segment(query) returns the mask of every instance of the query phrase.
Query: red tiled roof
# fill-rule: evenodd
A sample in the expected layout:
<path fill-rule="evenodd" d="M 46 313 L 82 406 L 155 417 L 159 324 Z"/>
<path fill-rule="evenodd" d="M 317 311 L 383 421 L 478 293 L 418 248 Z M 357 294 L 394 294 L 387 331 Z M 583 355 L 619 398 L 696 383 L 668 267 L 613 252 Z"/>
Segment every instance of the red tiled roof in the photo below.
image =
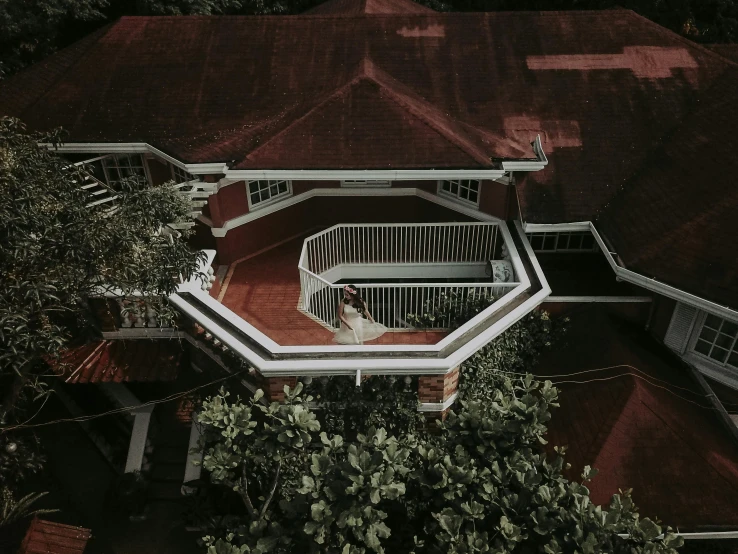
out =
<path fill-rule="evenodd" d="M 59 53 L 77 61 L 52 79 L 47 64 L 33 67 L 0 85 L 0 105 L 4 111 L 22 117 L 32 128 L 67 127 L 70 142 L 148 142 L 186 162 L 233 162 L 244 167 L 362 168 L 489 167 L 488 158 L 532 156 L 530 143 L 539 132 L 551 164 L 543 171 L 530 175 L 520 186 L 521 207 L 527 221 L 577 221 L 589 219 L 639 166 L 664 135 L 675 129 L 701 92 L 730 64 L 727 60 L 628 11 L 469 13 L 402 13 L 398 0 L 347 3 L 343 0 L 325 7 L 331 14 L 269 17 L 125 17 L 92 40 L 83 54 Z"/>
<path fill-rule="evenodd" d="M 85 528 L 66 525 L 34 518 L 27 532 L 20 549 L 19 554 L 82 554 L 91 536 L 90 530 Z"/>
<path fill-rule="evenodd" d="M 406 14 L 413 13 L 417 14 L 430 13 L 435 13 L 432 9 L 417 3 L 410 0 L 329 0 L 305 12 L 306 14 L 317 15 L 351 15 L 374 14 Z"/>
<path fill-rule="evenodd" d="M 182 346 L 177 340 L 159 339 L 155 340 L 111 340 L 95 341 L 68 350 L 62 357 L 59 364 L 54 364 L 54 370 L 68 383 L 129 382 L 171 381 L 176 379 L 179 369 L 182 353 Z"/>
<path fill-rule="evenodd" d="M 738 188 L 735 177 L 738 173 L 738 138 L 734 130 L 738 127 L 738 66 L 727 71 L 700 97 L 695 109 L 678 130 L 647 158 L 642 167 L 605 208 L 596 223 L 627 268 L 712 301 L 738 309 L 738 260 L 734 231 L 738 207 Z"/>
<path fill-rule="evenodd" d="M 536 373 L 546 375 L 569 374 L 591 369 L 623 364 L 630 366 L 552 379 L 560 391 L 560 407 L 554 410 L 548 433 L 549 445 L 568 445 L 566 460 L 572 464 L 572 477 L 577 477 L 585 464 L 601 471 L 588 485 L 594 502 L 605 505 L 618 489 L 633 488 L 633 497 L 642 515 L 659 518 L 668 524 L 686 530 L 712 526 L 738 527 L 738 447 L 724 428 L 703 393 L 681 365 L 643 332 L 608 318 L 601 307 L 592 307 L 572 317 L 572 326 L 566 340 L 574 346 L 559 349 L 542 360 Z M 589 381 L 582 384 L 564 383 L 560 381 Z"/>

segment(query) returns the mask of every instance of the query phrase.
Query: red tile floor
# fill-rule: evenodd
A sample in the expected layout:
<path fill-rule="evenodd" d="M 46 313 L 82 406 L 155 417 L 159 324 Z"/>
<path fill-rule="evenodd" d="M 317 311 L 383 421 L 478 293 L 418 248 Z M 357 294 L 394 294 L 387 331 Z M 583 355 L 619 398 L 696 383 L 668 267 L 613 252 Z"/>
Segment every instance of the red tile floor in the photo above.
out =
<path fill-rule="evenodd" d="M 232 263 L 225 280 L 220 300 L 223 304 L 280 345 L 332 345 L 333 333 L 308 317 L 297 309 L 300 292 L 299 272 L 297 265 L 304 238 L 300 237 L 289 241 L 247 259 Z M 366 344 L 435 344 L 447 335 L 442 332 L 402 332 L 387 332 L 379 339 Z"/>

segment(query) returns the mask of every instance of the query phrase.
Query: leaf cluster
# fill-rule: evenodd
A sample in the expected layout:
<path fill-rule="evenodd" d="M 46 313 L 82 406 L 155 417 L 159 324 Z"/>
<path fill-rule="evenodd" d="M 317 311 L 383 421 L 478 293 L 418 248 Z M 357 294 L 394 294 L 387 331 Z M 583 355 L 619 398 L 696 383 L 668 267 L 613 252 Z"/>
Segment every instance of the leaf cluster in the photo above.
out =
<path fill-rule="evenodd" d="M 492 400 L 466 400 L 441 426 L 439 435 L 390 434 L 383 428 L 371 428 L 347 442 L 342 436 L 320 432 L 320 424 L 309 406 L 310 397 L 301 398 L 302 384 L 294 390 L 285 387 L 286 403 L 261 406 L 256 400 L 230 402 L 227 391 L 205 401 L 198 421 L 205 427 L 207 439 L 203 464 L 212 481 L 227 487 L 242 499 L 246 509 L 226 515 L 226 525 L 205 538 L 209 554 L 318 552 L 347 554 L 395 552 L 421 554 L 460 553 L 521 553 L 610 552 L 620 554 L 674 554 L 682 540 L 653 520 L 640 517 L 628 491 L 615 495 L 607 509 L 591 503 L 586 483 L 596 472 L 586 467 L 580 483 L 567 480 L 563 448 L 551 457 L 542 449 L 551 407 L 557 404 L 557 392 L 550 382 L 538 382 L 530 376 L 521 378 L 500 377 L 500 388 Z M 288 475 L 281 472 L 286 465 L 294 470 Z"/>
<path fill-rule="evenodd" d="M 0 383 L 7 394 L 0 409 L 0 420 L 4 420 L 21 396 L 22 390 L 44 375 L 47 361 L 58 359 L 61 350 L 72 338 L 81 339 L 93 330 L 86 299 L 106 292 L 124 297 L 135 294 L 145 295 L 163 318 L 174 316 L 164 299 L 175 291 L 181 279 L 195 274 L 203 255 L 193 253 L 184 240 L 159 232 L 167 223 L 185 220 L 190 204 L 170 185 L 152 188 L 133 179 L 121 182 L 117 191 L 117 209 L 111 210 L 104 204 L 89 208 L 90 198 L 81 187 L 84 177 L 83 168 L 72 165 L 38 143 L 60 143 L 61 131 L 46 134 L 28 133 L 18 119 L 2 118 L 0 122 Z"/>

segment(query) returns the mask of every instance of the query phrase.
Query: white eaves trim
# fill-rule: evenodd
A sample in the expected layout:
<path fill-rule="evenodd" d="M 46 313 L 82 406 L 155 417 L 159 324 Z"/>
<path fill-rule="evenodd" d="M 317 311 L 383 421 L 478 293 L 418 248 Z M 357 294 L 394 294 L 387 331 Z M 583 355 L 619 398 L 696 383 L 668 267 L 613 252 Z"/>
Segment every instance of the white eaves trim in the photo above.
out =
<path fill-rule="evenodd" d="M 420 180 L 470 179 L 491 180 L 504 177 L 508 170 L 502 169 L 428 169 L 406 170 L 235 170 L 227 169 L 223 172 L 228 179 L 240 179 L 305 180 L 387 180 L 391 181 L 412 180 Z"/>
<path fill-rule="evenodd" d="M 549 162 L 543 151 L 539 134 L 532 144 L 537 160 L 511 160 L 502 162 L 502 169 L 420 169 L 398 170 L 357 170 L 353 169 L 337 170 L 231 170 L 225 162 L 220 162 L 188 164 L 180 161 L 147 143 L 140 142 L 118 143 L 89 142 L 85 143 L 64 143 L 56 147 L 49 143 L 40 144 L 61 152 L 80 153 L 150 153 L 162 158 L 194 175 L 221 174 L 230 179 L 313 180 L 387 180 L 393 181 L 422 179 L 427 180 L 462 179 L 473 179 L 492 180 L 502 178 L 510 171 L 541 171 Z"/>
<path fill-rule="evenodd" d="M 725 318 L 738 319 L 738 312 L 728 307 L 707 300 L 692 294 L 663 283 L 653 278 L 649 278 L 620 266 L 598 232 L 593 223 L 590 222 L 590 230 L 600 246 L 617 277 L 624 281 L 637 285 L 665 296 Z"/>
<path fill-rule="evenodd" d="M 477 209 L 446 198 L 440 197 L 421 189 L 413 188 L 387 188 L 365 187 L 351 187 L 353 188 L 312 189 L 300 194 L 292 196 L 227 221 L 220 227 L 215 227 L 211 229 L 213 236 L 220 238 L 225 237 L 228 231 L 245 224 L 315 197 L 335 197 L 384 196 L 389 197 L 416 196 L 458 212 L 480 221 L 499 222 L 499 218 L 482 212 Z M 228 186 L 233 182 L 229 180 L 222 186 Z"/>
<path fill-rule="evenodd" d="M 589 221 L 585 221 L 583 222 L 578 222 L 554 224 L 539 224 L 525 223 L 523 227 L 526 233 L 543 232 L 565 232 L 588 231 L 591 229 L 591 225 Z"/>
<path fill-rule="evenodd" d="M 230 179 L 241 180 L 247 179 L 290 180 L 401 180 L 474 179 L 492 180 L 504 177 L 509 170 L 504 168 L 504 163 L 518 163 L 532 165 L 530 169 L 519 168 L 521 170 L 536 171 L 546 166 L 537 162 L 503 162 L 503 169 L 436 169 L 388 170 L 231 170 L 225 162 L 190 164 L 184 163 L 146 143 L 135 143 L 64 143 L 55 148 L 51 143 L 40 143 L 59 152 L 82 153 L 150 153 L 162 158 L 194 175 L 221 174 Z"/>
<path fill-rule="evenodd" d="M 540 137 L 540 134 L 538 134 L 532 144 L 533 150 L 536 156 L 536 160 L 522 160 L 518 161 L 514 160 L 504 161 L 501 164 L 504 171 L 538 171 L 543 169 L 548 164 L 548 160 L 543 150 Z"/>

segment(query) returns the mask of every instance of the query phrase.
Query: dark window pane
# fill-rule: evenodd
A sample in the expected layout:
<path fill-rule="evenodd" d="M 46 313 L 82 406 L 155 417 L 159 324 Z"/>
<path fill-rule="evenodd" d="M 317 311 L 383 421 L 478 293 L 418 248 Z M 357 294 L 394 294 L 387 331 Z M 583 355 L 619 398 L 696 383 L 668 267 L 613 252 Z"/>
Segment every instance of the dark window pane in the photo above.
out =
<path fill-rule="evenodd" d="M 727 354 L 727 350 L 722 349 L 715 347 L 717 348 L 713 348 L 712 353 L 711 351 L 710 357 L 721 363 L 725 361 Z"/>
<path fill-rule="evenodd" d="M 722 321 L 721 319 L 713 315 L 708 315 L 705 321 L 705 325 L 710 327 L 714 329 L 718 329 L 719 328 Z"/>
<path fill-rule="evenodd" d="M 251 201 L 252 205 L 259 203 L 261 199 L 258 193 L 251 195 Z"/>
<path fill-rule="evenodd" d="M 469 193 L 469 200 L 472 202 L 476 203 L 478 198 L 478 193 L 473 191 Z"/>
<path fill-rule="evenodd" d="M 249 190 L 251 194 L 258 192 L 259 187 L 258 182 L 250 182 L 249 185 Z"/>
<path fill-rule="evenodd" d="M 704 355 L 709 355 L 711 344 L 703 341 L 702 340 L 698 340 L 695 346 L 695 351 L 696 351 Z"/>
<path fill-rule="evenodd" d="M 707 341 L 711 343 L 713 342 L 717 334 L 717 332 L 713 330 L 707 328 L 703 328 L 702 332 L 700 334 L 700 338 Z"/>
<path fill-rule="evenodd" d="M 733 367 L 738 368 L 738 352 L 733 351 L 735 352 L 732 352 L 729 358 L 727 363 Z"/>
<path fill-rule="evenodd" d="M 738 331 L 738 324 L 732 322 L 726 321 L 725 321 L 721 329 L 721 332 L 731 335 L 735 336 Z"/>
<path fill-rule="evenodd" d="M 730 349 L 733 343 L 733 337 L 722 333 L 720 333 L 715 344 L 721 348 Z"/>
<path fill-rule="evenodd" d="M 546 235 L 544 238 L 544 244 L 543 249 L 546 250 L 555 250 L 556 246 L 556 236 L 554 235 Z"/>
<path fill-rule="evenodd" d="M 582 238 L 582 243 L 581 245 L 583 249 L 592 249 L 594 246 L 594 238 L 593 236 L 589 234 L 585 234 Z"/>

